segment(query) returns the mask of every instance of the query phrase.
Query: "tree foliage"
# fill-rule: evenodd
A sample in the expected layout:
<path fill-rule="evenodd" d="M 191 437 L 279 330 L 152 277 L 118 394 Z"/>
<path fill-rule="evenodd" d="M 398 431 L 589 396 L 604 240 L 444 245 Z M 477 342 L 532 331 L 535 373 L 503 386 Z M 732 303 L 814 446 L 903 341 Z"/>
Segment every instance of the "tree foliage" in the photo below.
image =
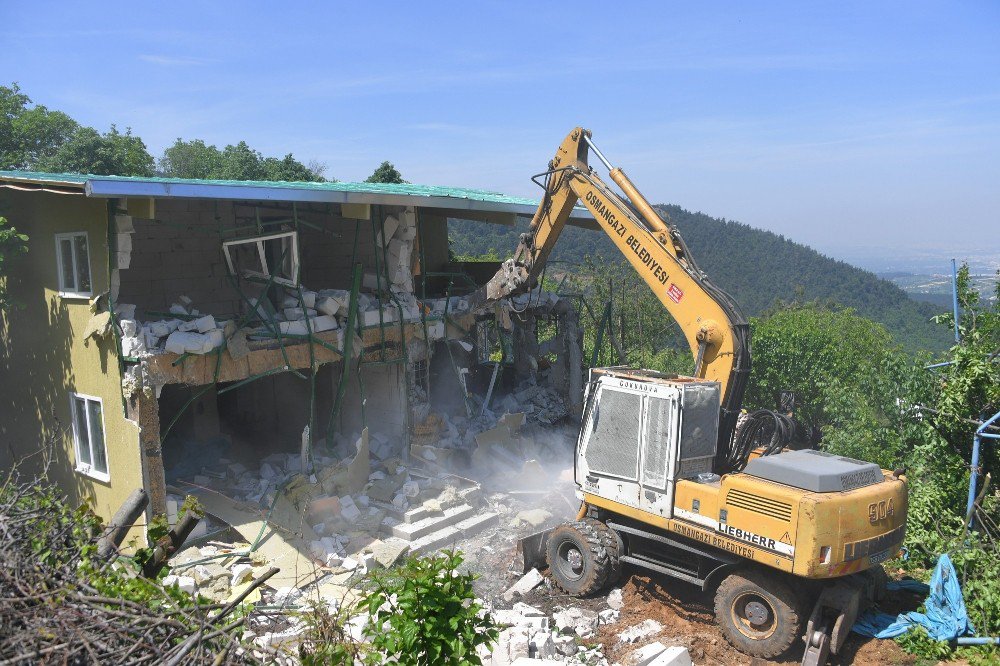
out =
<path fill-rule="evenodd" d="M 258 151 L 251 148 L 244 140 L 234 145 L 228 145 L 222 150 L 199 139 L 188 141 L 178 138 L 173 145 L 166 149 L 159 162 L 160 172 L 167 177 L 202 179 L 313 182 L 323 181 L 323 165 L 307 166 L 299 161 L 290 153 L 283 158 L 265 157 Z"/>
<path fill-rule="evenodd" d="M 894 469 L 902 464 L 916 436 L 912 422 L 896 402 L 901 396 L 925 398 L 929 394 L 930 380 L 900 348 L 884 326 L 856 314 L 853 310 L 817 303 L 788 305 L 751 321 L 752 371 L 745 402 L 746 409 L 776 408 L 781 391 L 794 390 L 797 399 L 796 416 L 821 429 L 827 448 L 841 454 L 877 462 L 884 468 Z"/>
<path fill-rule="evenodd" d="M 141 138 L 132 134 L 129 127 L 124 133 L 119 132 L 116 126 L 112 125 L 110 131 L 103 134 L 91 127 L 78 127 L 68 139 L 50 156 L 40 160 L 36 165 L 40 170 L 61 173 L 81 173 L 101 175 L 140 176 L 154 176 L 154 161 Z"/>
<path fill-rule="evenodd" d="M 42 161 L 52 157 L 55 153 L 73 134 L 80 126 L 65 113 L 50 110 L 41 105 L 30 106 L 32 101 L 15 83 L 8 87 L 0 85 L 0 170 L 35 169 Z"/>
<path fill-rule="evenodd" d="M 391 162 L 387 161 L 383 161 L 375 170 L 372 175 L 363 182 L 374 183 L 401 184 L 406 183 L 401 174 Z"/>
<path fill-rule="evenodd" d="M 9 309 L 17 304 L 10 300 L 7 293 L 7 284 L 5 264 L 6 259 L 19 255 L 27 253 L 28 236 L 20 233 L 13 227 L 9 225 L 5 217 L 0 216 L 0 312 Z"/>
<path fill-rule="evenodd" d="M 1000 272 L 998 272 L 994 298 L 991 303 L 984 303 L 977 290 L 971 287 L 968 265 L 963 265 L 958 273 L 959 321 L 960 342 L 953 346 L 948 355 L 951 363 L 938 370 L 939 388 L 934 411 L 929 417 L 941 435 L 964 456 L 971 457 L 971 445 L 977 422 L 989 418 L 1000 410 Z M 984 446 L 984 470 L 997 476 L 1000 471 L 996 446 Z M 954 325 L 954 314 L 947 313 L 934 318 L 949 331 Z"/>
<path fill-rule="evenodd" d="M 142 140 L 128 129 L 123 134 L 112 124 L 110 131 L 103 134 L 93 128 L 80 125 L 66 114 L 58 111 L 52 111 L 41 105 L 32 105 L 32 100 L 15 83 L 8 87 L 0 86 L 0 169 L 15 169 L 107 175 L 142 176 L 152 175 L 154 162 Z"/>

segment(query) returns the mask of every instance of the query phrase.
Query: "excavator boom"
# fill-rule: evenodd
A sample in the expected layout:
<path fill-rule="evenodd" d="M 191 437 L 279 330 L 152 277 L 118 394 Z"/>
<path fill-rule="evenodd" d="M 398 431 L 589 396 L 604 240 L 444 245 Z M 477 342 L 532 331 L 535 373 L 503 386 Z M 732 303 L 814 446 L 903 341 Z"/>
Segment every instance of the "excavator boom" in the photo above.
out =
<path fill-rule="evenodd" d="M 522 235 L 513 257 L 505 262 L 494 278 L 473 299 L 492 301 L 518 294 L 534 287 L 554 246 L 575 206 L 580 202 L 590 211 L 601 228 L 649 286 L 683 331 L 695 361 L 694 376 L 720 382 L 722 395 L 716 467 L 720 473 L 728 470 L 727 455 L 732 434 L 741 405 L 750 368 L 749 328 L 746 319 L 732 298 L 712 284 L 697 267 L 677 230 L 662 219 L 620 168 L 615 168 L 593 144 L 590 131 L 578 126 L 563 141 L 544 175 L 544 195 L 526 233 Z M 624 192 L 624 197 L 613 190 L 588 166 L 588 155 L 591 151 L 605 164 L 612 181 Z"/>

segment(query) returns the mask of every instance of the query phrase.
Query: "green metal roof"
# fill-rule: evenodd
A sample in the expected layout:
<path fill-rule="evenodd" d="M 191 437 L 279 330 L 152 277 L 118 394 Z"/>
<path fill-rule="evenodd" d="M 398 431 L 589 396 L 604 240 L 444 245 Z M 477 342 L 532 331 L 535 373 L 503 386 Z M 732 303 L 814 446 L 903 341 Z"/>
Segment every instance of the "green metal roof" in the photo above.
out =
<path fill-rule="evenodd" d="M 113 197 L 198 198 L 240 200 L 259 200 L 406 205 L 462 210 L 496 211 L 531 216 L 537 208 L 538 200 L 478 189 L 409 184 L 332 182 L 235 181 L 148 177 L 135 177 L 48 173 L 24 171 L 0 171 L 0 181 L 79 188 L 89 197 Z M 579 208 L 573 217 L 579 219 L 592 218 L 587 209 Z"/>

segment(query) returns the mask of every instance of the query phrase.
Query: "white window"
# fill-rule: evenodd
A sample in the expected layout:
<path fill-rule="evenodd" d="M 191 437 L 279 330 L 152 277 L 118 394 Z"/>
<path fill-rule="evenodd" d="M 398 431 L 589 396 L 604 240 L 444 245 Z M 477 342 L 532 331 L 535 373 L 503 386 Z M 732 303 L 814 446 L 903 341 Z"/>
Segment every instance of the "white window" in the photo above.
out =
<path fill-rule="evenodd" d="M 58 270 L 59 290 L 61 295 L 66 296 L 91 297 L 93 292 L 92 287 L 88 240 L 87 232 L 55 234 Z"/>
<path fill-rule="evenodd" d="M 73 393 L 71 397 L 71 406 L 73 426 L 73 433 L 76 456 L 76 471 L 102 481 L 110 481 L 104 431 L 102 401 L 98 398 Z"/>
<path fill-rule="evenodd" d="M 286 232 L 223 242 L 223 251 L 230 273 L 264 280 L 272 278 L 274 283 L 291 287 L 298 286 L 299 268 L 299 254 L 296 232 Z"/>

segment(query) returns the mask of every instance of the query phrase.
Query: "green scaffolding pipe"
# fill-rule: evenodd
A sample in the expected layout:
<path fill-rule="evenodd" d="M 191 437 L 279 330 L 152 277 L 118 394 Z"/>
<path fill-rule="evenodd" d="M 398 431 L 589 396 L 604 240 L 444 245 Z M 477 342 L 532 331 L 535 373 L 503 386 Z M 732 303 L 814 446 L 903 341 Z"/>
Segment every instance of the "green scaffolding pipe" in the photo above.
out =
<path fill-rule="evenodd" d="M 283 368 L 272 368 L 272 369 L 253 375 L 217 391 L 220 395 L 250 383 L 261 378 L 286 372 L 288 371 Z"/>
<path fill-rule="evenodd" d="M 283 335 L 280 331 L 280 327 L 276 325 L 273 318 L 270 313 L 264 308 L 264 315 L 266 315 L 266 324 L 269 329 L 274 335 L 278 341 L 280 350 L 286 369 L 290 369 L 293 374 L 301 379 L 307 379 L 304 375 L 291 368 L 291 364 L 284 346 L 283 339 Z M 259 318 L 260 314 L 260 298 L 256 305 L 250 301 L 236 283 L 236 278 L 232 275 L 228 275 L 230 282 L 234 288 L 246 304 L 248 308 L 248 312 L 243 322 L 248 321 L 251 313 L 256 313 Z M 271 274 L 265 283 L 264 291 L 261 293 L 266 294 L 274 283 L 275 274 Z M 279 263 L 283 262 L 285 254 L 284 249 L 279 259 Z"/>

